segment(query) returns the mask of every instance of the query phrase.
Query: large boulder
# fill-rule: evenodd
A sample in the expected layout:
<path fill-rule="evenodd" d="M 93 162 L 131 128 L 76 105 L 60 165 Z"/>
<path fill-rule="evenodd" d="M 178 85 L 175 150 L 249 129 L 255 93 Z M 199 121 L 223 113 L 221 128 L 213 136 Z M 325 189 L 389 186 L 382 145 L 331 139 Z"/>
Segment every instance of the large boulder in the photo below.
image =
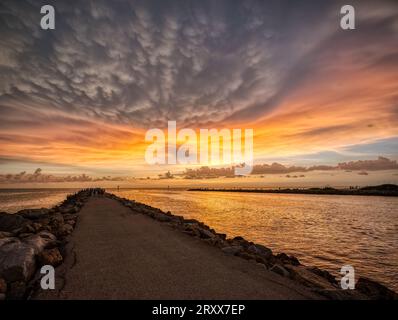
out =
<path fill-rule="evenodd" d="M 307 269 L 320 276 L 326 279 L 331 283 L 337 285 L 338 283 L 336 279 L 332 274 L 325 270 L 317 268 L 318 267 L 309 267 Z"/>
<path fill-rule="evenodd" d="M 62 255 L 61 254 L 58 249 L 59 248 L 51 248 L 53 249 L 48 249 L 43 251 L 39 256 L 39 261 L 40 265 L 51 265 L 55 267 L 62 263 L 63 259 Z"/>
<path fill-rule="evenodd" d="M 27 222 L 28 221 L 21 216 L 16 214 L 0 213 L 0 231 L 10 232 L 14 230 L 22 228 Z"/>
<path fill-rule="evenodd" d="M 250 245 L 247 250 L 251 253 L 259 255 L 264 257 L 267 259 L 273 256 L 272 251 L 272 250 L 262 245 L 258 244 L 252 244 L 254 245 Z"/>
<path fill-rule="evenodd" d="M 73 214 L 78 212 L 79 210 L 80 209 L 73 204 L 68 204 L 70 205 L 62 206 L 60 207 L 59 210 L 62 214 Z"/>
<path fill-rule="evenodd" d="M 235 255 L 240 252 L 243 251 L 243 247 L 241 246 L 229 246 L 222 248 L 222 251 L 227 254 L 231 255 Z"/>
<path fill-rule="evenodd" d="M 50 224 L 55 227 L 58 227 L 64 224 L 64 218 L 62 214 L 58 212 L 57 212 L 52 215 L 51 214 L 50 220 Z"/>
<path fill-rule="evenodd" d="M 50 213 L 50 209 L 45 208 L 41 208 L 39 209 L 25 209 L 18 212 L 17 215 L 19 215 L 23 217 L 24 218 L 34 220 L 39 219 L 46 215 Z"/>
<path fill-rule="evenodd" d="M 312 271 L 311 268 L 300 265 L 301 266 L 285 265 L 285 267 L 290 273 L 292 278 L 297 281 L 309 287 L 314 288 L 325 290 L 330 290 L 332 291 L 336 289 L 335 283 L 331 282 L 326 278 Z"/>
<path fill-rule="evenodd" d="M 4 278 L 8 282 L 21 281 L 25 281 L 29 280 L 35 271 L 36 263 L 36 256 L 42 253 L 44 249 L 55 245 L 56 239 L 54 235 L 46 231 L 42 231 L 37 234 L 33 234 L 26 237 L 21 240 L 14 237 L 0 239 L 0 278 Z"/>
<path fill-rule="evenodd" d="M 72 225 L 68 224 L 63 224 L 56 232 L 57 236 L 62 238 L 67 236 L 71 234 L 72 233 L 74 229 Z"/>
<path fill-rule="evenodd" d="M 287 264 L 295 266 L 297 266 L 301 265 L 301 264 L 297 258 L 293 256 L 288 256 L 288 255 L 284 253 L 280 253 L 276 255 L 276 257 L 277 259 L 283 263 L 281 264 Z"/>
<path fill-rule="evenodd" d="M 32 235 L 23 239 L 23 243 L 33 248 L 35 252 L 35 254 L 39 254 L 40 253 L 46 248 L 54 246 L 56 243 L 56 237 L 52 234 L 51 233 L 46 231 L 42 231 L 37 234 Z"/>
<path fill-rule="evenodd" d="M 12 232 L 0 231 L 0 239 L 12 237 L 13 235 L 13 233 Z"/>
<path fill-rule="evenodd" d="M 271 267 L 270 271 L 274 272 L 280 275 L 285 277 L 289 277 L 290 274 L 288 270 L 284 267 L 278 264 L 276 264 Z"/>
<path fill-rule="evenodd" d="M 168 222 L 172 220 L 173 219 L 169 216 L 165 214 L 158 212 L 154 212 L 152 216 L 155 219 L 162 222 Z"/>
<path fill-rule="evenodd" d="M 35 249 L 31 246 L 22 242 L 16 238 L 12 238 L 8 243 L 4 244 L 0 247 L 0 277 L 4 278 L 7 282 L 20 281 L 28 281 L 35 271 Z"/>

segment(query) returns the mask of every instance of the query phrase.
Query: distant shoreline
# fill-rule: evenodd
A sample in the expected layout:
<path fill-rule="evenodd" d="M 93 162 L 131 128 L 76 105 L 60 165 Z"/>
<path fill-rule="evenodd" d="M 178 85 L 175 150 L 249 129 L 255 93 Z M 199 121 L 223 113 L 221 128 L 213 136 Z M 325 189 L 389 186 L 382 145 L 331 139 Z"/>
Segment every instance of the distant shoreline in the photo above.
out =
<path fill-rule="evenodd" d="M 214 192 L 235 192 L 256 193 L 291 194 L 303 194 L 326 195 L 347 195 L 370 196 L 377 196 L 398 197 L 398 186 L 393 184 L 382 184 L 384 185 L 372 186 L 358 188 L 338 189 L 330 187 L 320 188 L 308 188 L 304 189 L 294 188 L 264 189 L 256 188 L 252 189 L 238 188 L 193 188 L 187 190 L 189 191 Z"/>

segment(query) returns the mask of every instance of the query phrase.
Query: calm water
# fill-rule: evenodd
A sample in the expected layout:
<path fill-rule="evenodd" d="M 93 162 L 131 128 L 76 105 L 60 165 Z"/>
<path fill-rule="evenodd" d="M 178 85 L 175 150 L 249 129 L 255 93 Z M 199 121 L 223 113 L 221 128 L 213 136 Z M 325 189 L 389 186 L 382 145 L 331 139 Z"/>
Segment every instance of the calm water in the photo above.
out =
<path fill-rule="evenodd" d="M 8 189 L 0 189 L 0 212 L 6 212 L 13 213 L 23 209 L 30 208 L 48 208 L 56 205 L 64 200 L 68 194 L 72 194 L 79 189 L 25 189 L 27 190 L 20 189 L 16 190 Z"/>
<path fill-rule="evenodd" d="M 375 279 L 398 291 L 398 198 L 349 196 L 299 195 L 228 193 L 155 190 L 137 190 L 132 189 L 119 191 L 109 190 L 120 196 L 136 200 L 188 218 L 195 218 L 230 236 L 242 235 L 249 240 L 266 245 L 276 252 L 285 252 L 297 256 L 304 264 L 313 265 L 326 269 L 337 275 L 342 265 L 348 264 L 354 266 L 357 274 Z M 23 208 L 40 207 L 51 207 L 64 199 L 72 190 L 26 190 L 24 191 L 0 191 L 0 211 L 12 212 Z"/>

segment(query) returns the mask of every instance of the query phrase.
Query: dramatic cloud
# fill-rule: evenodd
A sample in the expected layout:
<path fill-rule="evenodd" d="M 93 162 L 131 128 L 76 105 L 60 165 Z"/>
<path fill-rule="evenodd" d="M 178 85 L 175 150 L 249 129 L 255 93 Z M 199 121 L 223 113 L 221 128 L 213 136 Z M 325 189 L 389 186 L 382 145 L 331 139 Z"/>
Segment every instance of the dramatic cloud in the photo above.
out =
<path fill-rule="evenodd" d="M 340 149 L 398 136 L 398 47 L 398 6 L 396 1 L 351 1 L 357 12 L 357 30 L 343 31 L 340 27 L 339 14 L 343 1 L 230 1 L 226 0 L 176 1 L 147 0 L 143 1 L 80 1 L 2 0 L 0 6 L 0 135 L 0 158 L 58 164 L 84 165 L 109 169 L 126 168 L 132 163 L 141 164 L 144 158 L 144 133 L 147 128 L 165 127 L 168 120 L 177 120 L 178 125 L 195 128 L 218 127 L 250 127 L 255 129 L 255 155 L 260 158 L 268 154 L 281 156 Z M 49 31 L 40 30 L 40 7 L 45 4 L 53 4 L 56 11 L 56 29 Z"/>
<path fill-rule="evenodd" d="M 358 31 L 347 37 L 340 33 L 338 15 L 339 3 L 312 1 L 296 3 L 278 2 L 265 4 L 255 1 L 230 2 L 226 1 L 150 1 L 92 1 L 56 1 L 56 30 L 47 33 L 39 28 L 41 1 L 2 1 L 1 20 L 1 65 L 0 94 L 3 99 L 18 99 L 37 102 L 41 108 L 57 109 L 114 122 L 155 126 L 164 124 L 166 119 L 175 119 L 190 124 L 213 121 L 221 121 L 230 117 L 254 117 L 271 110 L 328 58 L 330 46 L 347 45 L 351 38 L 361 41 L 363 34 Z M 384 2 L 385 14 L 391 9 L 390 15 L 373 16 L 369 13 L 359 20 L 378 36 L 380 28 L 389 33 L 394 32 L 392 16 L 398 12 L 392 2 Z M 397 59 L 395 51 L 383 52 L 377 53 L 372 52 L 364 62 L 369 65 L 390 63 L 394 65 Z M 369 10 L 376 8 L 367 3 L 362 8 Z"/>

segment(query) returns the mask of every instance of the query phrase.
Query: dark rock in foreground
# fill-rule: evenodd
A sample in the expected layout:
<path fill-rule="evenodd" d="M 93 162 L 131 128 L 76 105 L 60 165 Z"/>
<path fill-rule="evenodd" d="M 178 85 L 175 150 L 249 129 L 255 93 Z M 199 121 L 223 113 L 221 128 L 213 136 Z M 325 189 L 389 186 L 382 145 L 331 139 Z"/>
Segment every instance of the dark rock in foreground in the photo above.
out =
<path fill-rule="evenodd" d="M 60 205 L 50 209 L 43 208 L 39 209 L 24 209 L 14 214 L 0 213 L 0 300 L 5 299 L 18 299 L 27 298 L 30 291 L 35 284 L 35 275 L 37 275 L 41 266 L 46 265 L 56 266 L 62 263 L 63 259 L 59 247 L 63 245 L 67 237 L 72 233 L 77 221 L 77 213 L 83 205 L 83 204 L 94 191 L 98 194 L 103 194 L 104 190 L 98 189 L 93 190 L 83 190 L 73 195 L 68 196 L 66 200 Z"/>

